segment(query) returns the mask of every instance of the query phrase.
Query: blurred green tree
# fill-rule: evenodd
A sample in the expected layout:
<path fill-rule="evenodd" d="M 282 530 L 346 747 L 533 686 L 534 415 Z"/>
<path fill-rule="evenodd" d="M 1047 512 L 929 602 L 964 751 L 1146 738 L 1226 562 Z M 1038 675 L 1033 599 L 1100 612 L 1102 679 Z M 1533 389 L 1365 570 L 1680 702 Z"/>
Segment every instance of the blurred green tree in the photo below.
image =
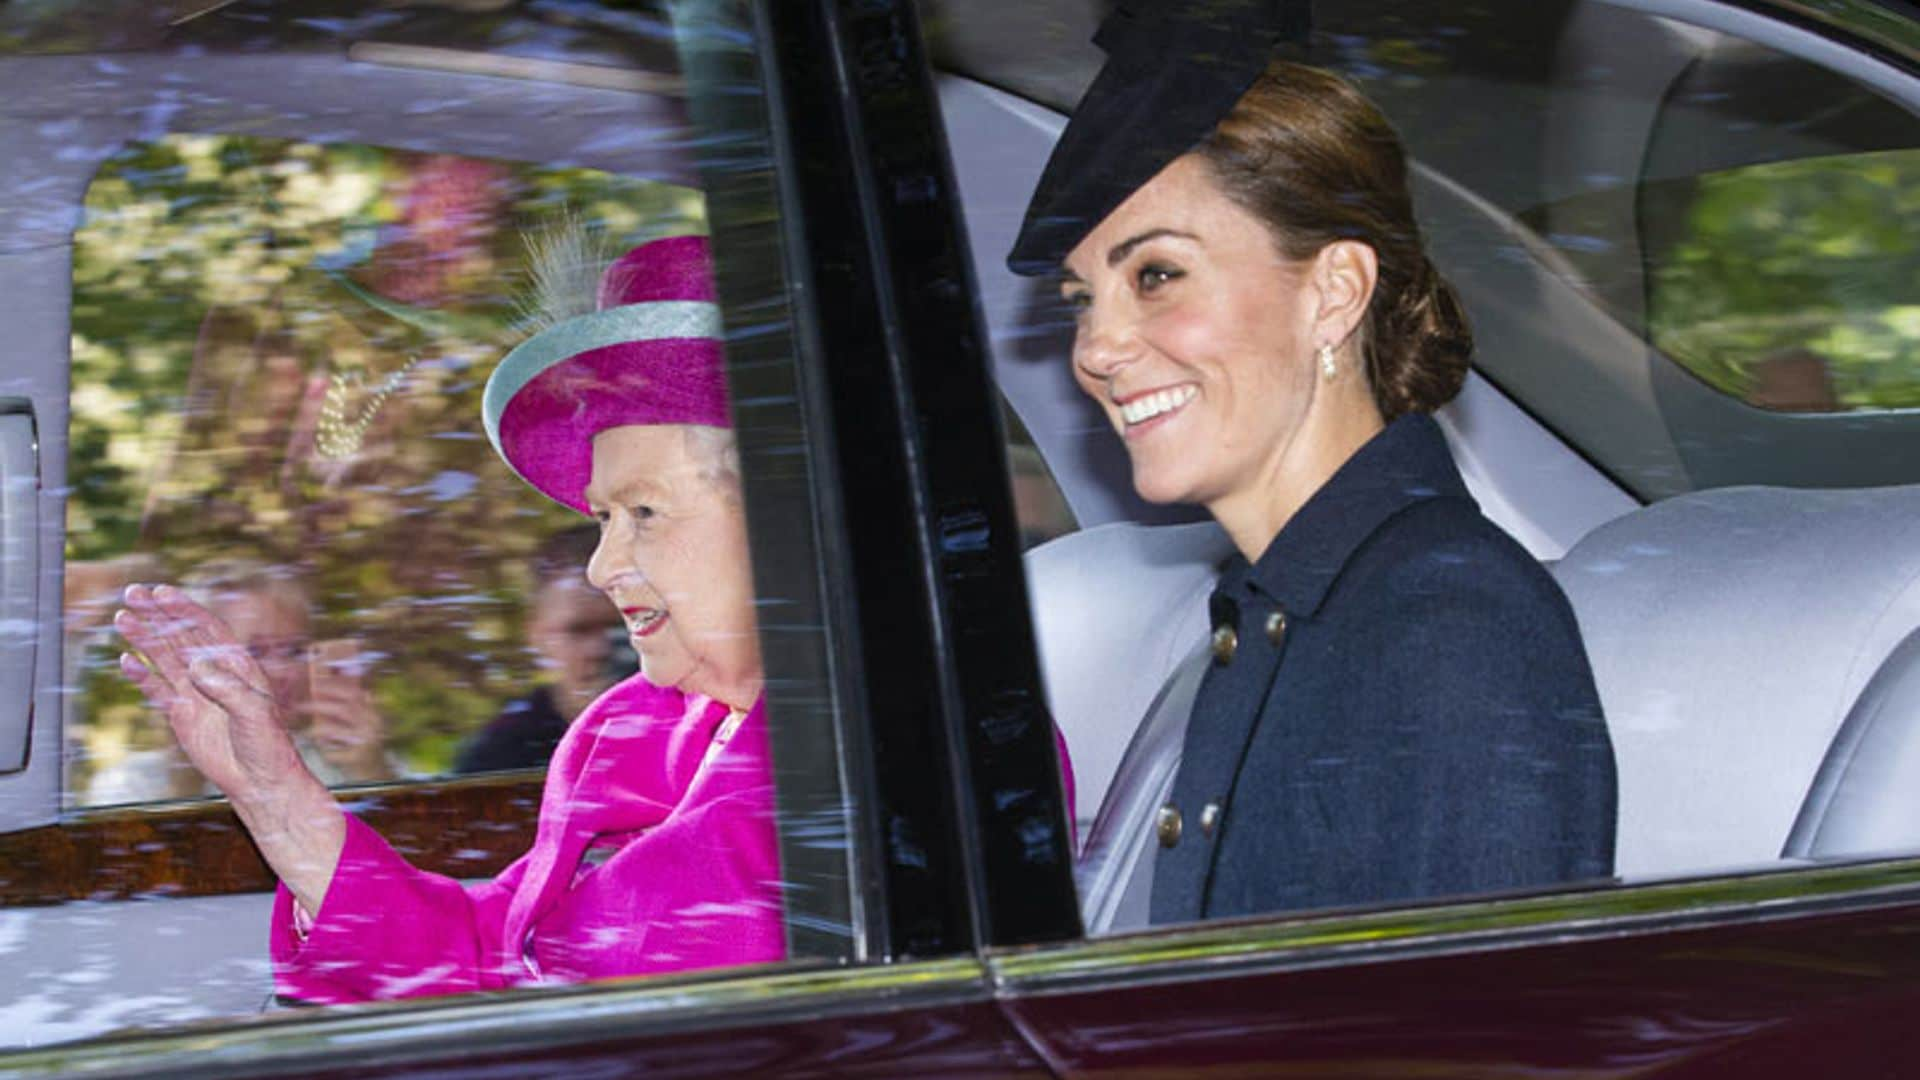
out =
<path fill-rule="evenodd" d="M 68 561 L 77 566 L 130 555 L 153 555 L 171 577 L 218 556 L 242 555 L 296 569 L 313 597 L 316 636 L 357 639 L 395 752 L 416 773 L 444 772 L 458 741 L 535 678 L 520 631 L 528 554 L 575 517 L 524 487 L 492 453 L 480 423 L 480 394 L 493 363 L 524 334 L 515 322 L 524 261 L 522 231 L 569 214 L 603 236 L 609 256 L 652 237 L 706 231 L 703 201 L 695 189 L 584 170 L 238 136 L 175 135 L 131 146 L 105 165 L 86 194 L 83 226 L 75 233 Z M 82 665 L 77 790 L 83 790 L 87 764 L 163 738 L 102 650 Z"/>
<path fill-rule="evenodd" d="M 1920 151 L 1897 150 L 1769 163 L 1651 185 L 1641 195 L 1649 233 L 1673 237 L 1663 248 L 1649 253 L 1648 318 L 1650 341 L 1693 373 L 1721 391 L 1763 406 L 1780 373 L 1791 368 L 1824 367 L 1830 410 L 1920 408 L 1920 229 Z"/>

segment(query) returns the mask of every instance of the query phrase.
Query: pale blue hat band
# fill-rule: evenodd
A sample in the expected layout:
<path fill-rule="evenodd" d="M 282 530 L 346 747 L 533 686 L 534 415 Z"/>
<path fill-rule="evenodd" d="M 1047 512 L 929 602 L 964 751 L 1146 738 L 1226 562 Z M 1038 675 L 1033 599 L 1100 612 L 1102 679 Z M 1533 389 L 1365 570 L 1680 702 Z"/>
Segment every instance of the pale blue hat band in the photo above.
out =
<path fill-rule="evenodd" d="M 652 301 L 625 305 L 572 318 L 540 332 L 511 350 L 495 369 L 484 390 L 482 405 L 484 427 L 492 446 L 505 457 L 499 438 L 499 423 L 511 399 L 545 371 L 577 355 L 612 346 L 664 339 L 719 339 L 723 331 L 718 305 L 707 301 Z"/>

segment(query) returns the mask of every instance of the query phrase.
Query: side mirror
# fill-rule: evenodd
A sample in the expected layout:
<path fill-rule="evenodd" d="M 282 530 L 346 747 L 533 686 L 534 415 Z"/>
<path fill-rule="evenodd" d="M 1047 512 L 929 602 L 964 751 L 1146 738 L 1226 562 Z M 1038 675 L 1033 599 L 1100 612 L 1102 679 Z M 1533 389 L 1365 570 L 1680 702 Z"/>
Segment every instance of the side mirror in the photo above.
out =
<path fill-rule="evenodd" d="M 37 432 L 31 402 L 17 398 L 0 398 L 0 775 L 20 771 L 27 765 L 33 707 L 34 673 L 38 636 L 39 525 L 38 516 L 39 492 Z"/>

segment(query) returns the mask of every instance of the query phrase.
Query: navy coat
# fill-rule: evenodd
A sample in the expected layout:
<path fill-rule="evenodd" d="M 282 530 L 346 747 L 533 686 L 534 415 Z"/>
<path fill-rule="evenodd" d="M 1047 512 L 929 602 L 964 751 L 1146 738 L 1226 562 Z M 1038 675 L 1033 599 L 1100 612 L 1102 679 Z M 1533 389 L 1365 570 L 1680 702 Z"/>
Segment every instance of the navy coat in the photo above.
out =
<path fill-rule="evenodd" d="M 1616 807 L 1616 764 L 1571 606 L 1540 563 L 1482 515 L 1468 494 L 1436 423 L 1424 414 L 1398 417 L 1357 452 L 1291 519 L 1253 566 L 1236 555 L 1211 597 L 1217 649 L 1197 695 L 1170 806 L 1163 808 L 1151 903 L 1152 923 L 1444 896 L 1606 877 L 1612 873 Z"/>

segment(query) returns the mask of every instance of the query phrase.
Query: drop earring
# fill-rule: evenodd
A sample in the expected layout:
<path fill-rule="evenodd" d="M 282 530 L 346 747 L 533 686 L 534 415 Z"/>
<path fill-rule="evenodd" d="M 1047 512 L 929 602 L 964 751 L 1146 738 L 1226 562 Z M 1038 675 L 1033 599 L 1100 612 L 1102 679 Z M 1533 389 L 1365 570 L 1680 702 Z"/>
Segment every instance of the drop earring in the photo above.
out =
<path fill-rule="evenodd" d="M 1318 359 L 1321 372 L 1325 380 L 1331 381 L 1337 377 L 1339 370 L 1333 348 L 1330 344 L 1321 344 L 1318 350 Z"/>

